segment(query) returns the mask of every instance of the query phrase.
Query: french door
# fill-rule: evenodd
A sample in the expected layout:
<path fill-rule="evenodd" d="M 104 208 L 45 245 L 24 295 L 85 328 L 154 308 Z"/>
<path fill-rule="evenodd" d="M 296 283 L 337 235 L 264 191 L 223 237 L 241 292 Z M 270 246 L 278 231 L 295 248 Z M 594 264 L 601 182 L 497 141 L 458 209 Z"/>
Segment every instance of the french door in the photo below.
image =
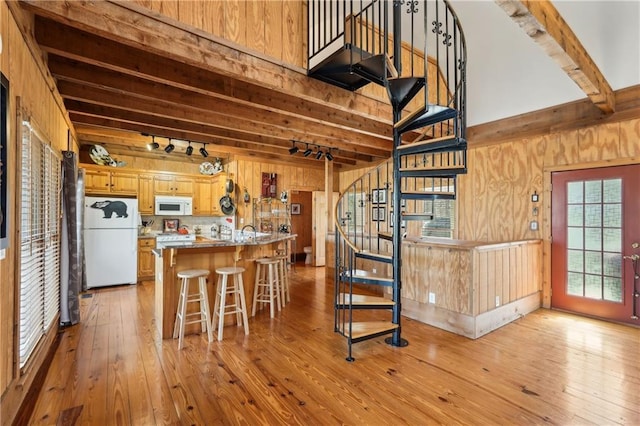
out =
<path fill-rule="evenodd" d="M 552 286 L 551 307 L 614 321 L 640 325 L 640 299 L 637 295 L 640 288 L 638 265 L 640 234 L 640 165 L 623 166 L 552 173 Z"/>

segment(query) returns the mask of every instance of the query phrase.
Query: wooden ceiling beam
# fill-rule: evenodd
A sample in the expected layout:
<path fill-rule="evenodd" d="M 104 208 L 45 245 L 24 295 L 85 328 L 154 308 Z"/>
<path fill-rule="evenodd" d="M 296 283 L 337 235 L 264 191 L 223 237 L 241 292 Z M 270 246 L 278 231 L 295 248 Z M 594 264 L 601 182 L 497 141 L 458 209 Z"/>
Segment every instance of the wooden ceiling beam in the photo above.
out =
<path fill-rule="evenodd" d="M 329 128 L 323 124 L 256 108 L 250 105 L 239 104 L 230 100 L 223 100 L 205 95 L 130 76 L 53 56 L 49 61 L 52 74 L 58 79 L 58 88 L 63 97 L 70 83 L 76 87 L 80 86 L 93 87 L 100 90 L 92 91 L 97 94 L 109 91 L 151 100 L 157 102 L 174 103 L 178 109 L 186 104 L 191 111 L 197 109 L 218 114 L 225 117 L 225 122 L 229 124 L 240 121 L 252 126 L 257 122 L 269 126 L 278 126 L 282 129 L 291 130 L 291 134 L 287 139 L 303 139 L 308 142 L 329 145 L 348 144 L 361 145 L 364 152 L 378 153 L 388 152 L 391 142 L 381 138 L 360 134 L 343 129 Z"/>
<path fill-rule="evenodd" d="M 376 119 L 390 119 L 392 110 L 389 104 L 332 86 L 317 80 L 307 77 L 302 69 L 284 66 L 229 47 L 218 41 L 216 37 L 202 33 L 187 31 L 163 21 L 161 17 L 140 12 L 139 10 L 127 7 L 126 3 L 105 1 L 97 2 L 45 2 L 37 0 L 22 0 L 21 4 L 34 13 L 99 36 L 185 64 L 208 70 L 223 76 L 270 89 L 277 93 L 286 94 L 303 99 L 315 107 L 324 108 L 331 106 L 336 110 L 361 114 Z"/>
<path fill-rule="evenodd" d="M 612 89 L 603 75 L 577 37 L 557 10 L 549 0 L 494 0 L 535 42 L 539 44 L 548 55 L 557 62 L 568 75 L 586 94 L 599 109 L 608 114 L 615 112 L 615 100 Z"/>
<path fill-rule="evenodd" d="M 367 117 L 349 110 L 337 109 L 328 104 L 318 105 L 307 102 L 294 95 L 281 93 L 253 84 L 228 78 L 212 72 L 133 48 L 42 18 L 36 18 L 35 34 L 36 38 L 43 49 L 49 53 L 84 62 L 123 73 L 182 88 L 240 102 L 257 107 L 325 123 L 326 125 L 351 129 L 370 135 L 391 137 L 392 129 L 390 118 L 384 119 Z"/>
<path fill-rule="evenodd" d="M 159 127 L 147 124 L 89 115 L 82 113 L 70 112 L 70 117 L 79 127 L 79 131 L 89 126 L 103 129 L 101 133 L 117 130 L 132 132 L 131 136 L 127 139 L 132 146 L 138 146 L 143 151 L 150 138 L 143 140 L 138 139 L 142 133 L 175 139 L 178 146 L 186 143 L 178 141 L 192 141 L 196 143 L 207 143 L 227 153 L 243 155 L 266 154 L 288 157 L 288 146 L 279 148 L 240 140 L 227 141 L 207 135 L 192 134 L 186 131 L 163 127 Z M 371 157 L 355 155 L 341 151 L 333 151 L 335 162 L 353 166 L 359 162 L 370 163 Z M 296 162 L 308 160 L 303 157 L 294 156 L 289 159 Z"/>
<path fill-rule="evenodd" d="M 267 134 L 288 144 L 290 140 L 295 139 L 313 144 L 336 148 L 346 152 L 357 152 L 386 158 L 390 155 L 388 151 L 362 147 L 354 147 L 343 143 L 338 145 L 336 141 L 307 133 L 299 133 L 294 129 L 262 123 L 253 123 L 243 120 L 233 120 L 219 113 L 207 110 L 198 109 L 183 105 L 176 105 L 158 100 L 141 99 L 121 93 L 117 93 L 68 82 L 62 81 L 58 83 L 61 95 L 65 98 L 65 106 L 69 111 L 78 112 L 86 111 L 90 114 L 106 117 L 115 117 L 122 120 L 135 120 L 141 122 L 154 123 L 158 125 L 166 125 L 172 128 L 179 128 L 193 124 L 199 125 L 201 130 L 205 134 L 216 135 L 220 129 L 228 132 L 236 131 L 256 137 L 261 134 Z"/>

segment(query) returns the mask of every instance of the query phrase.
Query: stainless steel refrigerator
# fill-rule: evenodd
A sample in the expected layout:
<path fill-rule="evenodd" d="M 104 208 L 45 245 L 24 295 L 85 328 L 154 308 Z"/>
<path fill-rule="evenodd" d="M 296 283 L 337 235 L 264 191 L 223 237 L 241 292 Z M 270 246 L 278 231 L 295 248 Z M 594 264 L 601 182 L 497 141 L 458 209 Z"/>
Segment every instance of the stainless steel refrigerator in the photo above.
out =
<path fill-rule="evenodd" d="M 138 202 L 136 198 L 86 196 L 84 202 L 84 247 L 86 276 L 88 288 L 125 284 L 135 284 L 137 280 L 137 247 L 138 225 Z"/>

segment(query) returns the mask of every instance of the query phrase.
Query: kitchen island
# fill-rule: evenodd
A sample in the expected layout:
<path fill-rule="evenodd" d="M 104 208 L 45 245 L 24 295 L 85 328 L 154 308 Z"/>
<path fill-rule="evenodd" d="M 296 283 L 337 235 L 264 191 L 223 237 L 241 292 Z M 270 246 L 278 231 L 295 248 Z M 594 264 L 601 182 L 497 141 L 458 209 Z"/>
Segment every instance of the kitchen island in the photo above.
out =
<path fill-rule="evenodd" d="M 295 239 L 295 234 L 274 233 L 255 237 L 244 237 L 233 240 L 218 240 L 197 236 L 195 243 L 165 244 L 164 247 L 153 249 L 156 256 L 155 281 L 155 317 L 157 328 L 163 339 L 172 338 L 180 287 L 177 276 L 178 271 L 189 269 L 205 269 L 210 271 L 207 282 L 210 306 L 212 313 L 215 294 L 217 275 L 214 269 L 227 266 L 236 266 L 246 268 L 243 277 L 246 303 L 249 309 L 252 305 L 256 266 L 255 259 L 273 255 L 276 250 L 284 252 L 290 241 Z M 187 327 L 187 333 L 194 332 L 200 328 L 197 324 L 191 324 L 191 328 Z"/>

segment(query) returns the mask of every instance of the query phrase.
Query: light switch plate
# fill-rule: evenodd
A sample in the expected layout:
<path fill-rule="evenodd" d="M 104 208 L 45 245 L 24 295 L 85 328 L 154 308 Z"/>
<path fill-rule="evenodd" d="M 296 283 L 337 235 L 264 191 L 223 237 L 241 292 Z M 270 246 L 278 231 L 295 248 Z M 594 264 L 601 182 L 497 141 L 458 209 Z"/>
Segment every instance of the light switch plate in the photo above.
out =
<path fill-rule="evenodd" d="M 436 300 L 435 293 L 431 292 L 429 292 L 428 299 L 430 304 L 435 304 Z"/>
<path fill-rule="evenodd" d="M 533 231 L 537 231 L 538 229 L 538 222 L 534 220 L 530 222 L 530 230 Z"/>

